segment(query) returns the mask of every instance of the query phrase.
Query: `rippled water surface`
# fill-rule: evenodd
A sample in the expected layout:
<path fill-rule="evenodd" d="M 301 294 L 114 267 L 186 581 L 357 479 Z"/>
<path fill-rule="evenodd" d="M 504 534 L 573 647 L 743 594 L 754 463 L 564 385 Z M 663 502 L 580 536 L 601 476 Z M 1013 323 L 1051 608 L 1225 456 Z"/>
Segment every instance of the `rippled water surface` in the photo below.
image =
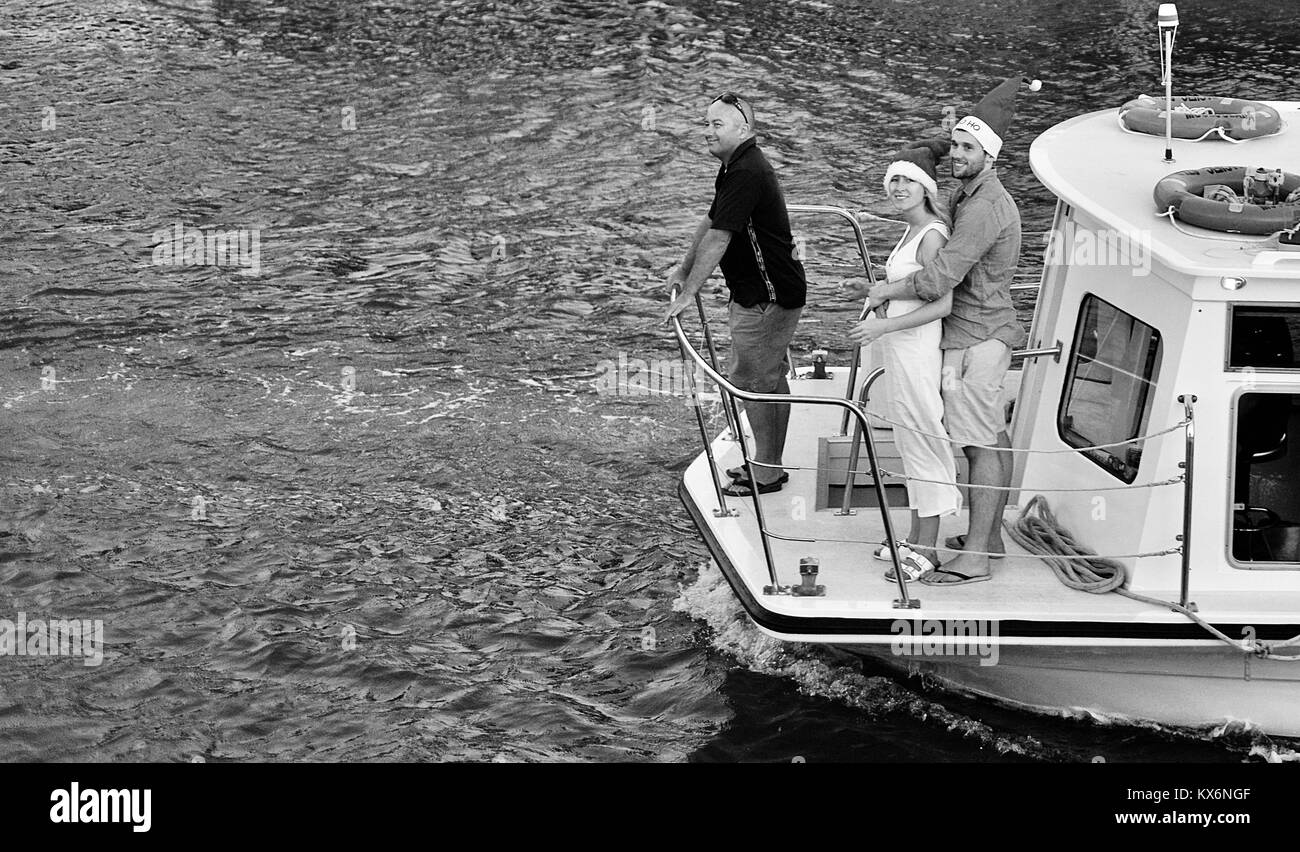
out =
<path fill-rule="evenodd" d="M 593 382 L 602 359 L 674 357 L 673 342 L 659 322 L 663 277 L 709 200 L 715 164 L 704 150 L 698 123 L 711 95 L 728 87 L 751 93 L 789 200 L 884 211 L 879 183 L 887 157 L 903 140 L 939 129 L 947 105 L 963 110 L 1003 75 L 1030 71 L 1048 84 L 1022 105 L 1001 167 L 1030 235 L 1047 227 L 1053 201 L 1026 168 L 1029 141 L 1057 121 L 1156 89 L 1154 3 L 677 2 L 168 2 L 3 2 L 4 173 L 0 244 L 0 616 L 102 618 L 108 649 L 98 668 L 59 658 L 0 658 L 0 760 L 1092 760 L 1243 760 L 1274 745 L 1250 734 L 1212 737 L 1025 716 L 892 680 L 814 648 L 778 646 L 747 625 L 676 500 L 675 483 L 699 445 L 690 411 L 674 398 L 597 396 Z M 1267 2 L 1181 2 L 1185 88 L 1256 98 L 1293 98 L 1300 25 Z M 794 346 L 845 356 L 850 307 L 832 294 L 854 262 L 844 236 L 799 222 L 815 294 Z M 257 232 L 260 269 L 156 264 L 157 231 L 180 227 Z M 897 232 L 885 225 L 870 230 L 873 247 L 888 248 Z M 1032 278 L 1039 243 L 1027 237 L 1023 271 Z M 718 321 L 726 298 L 720 283 L 708 301 Z"/>

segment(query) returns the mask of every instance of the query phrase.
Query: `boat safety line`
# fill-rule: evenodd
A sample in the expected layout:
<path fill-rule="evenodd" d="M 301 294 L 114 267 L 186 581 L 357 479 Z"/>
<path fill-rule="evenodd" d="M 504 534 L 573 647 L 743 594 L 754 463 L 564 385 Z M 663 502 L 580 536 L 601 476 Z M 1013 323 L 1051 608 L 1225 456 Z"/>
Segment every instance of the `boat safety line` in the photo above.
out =
<path fill-rule="evenodd" d="M 1100 487 L 1055 488 L 1037 488 L 1025 486 L 1001 486 L 970 483 L 960 483 L 961 487 L 976 488 L 1010 492 L 1017 491 L 1025 491 L 1059 493 L 1070 493 L 1126 490 L 1179 484 L 1184 481 L 1183 475 L 1173 478 L 1156 482 Z M 948 485 L 953 483 L 942 480 L 915 477 L 881 468 L 880 473 L 886 476 L 911 481 Z M 871 470 L 859 470 L 853 473 L 871 474 Z"/>
<path fill-rule="evenodd" d="M 1012 492 L 1088 493 L 1107 491 L 1122 491 L 1140 488 L 1148 488 L 1179 484 L 1185 482 L 1185 474 L 1172 478 L 1155 482 L 1106 486 L 1066 488 L 1040 488 L 1025 486 L 1003 486 L 968 483 L 959 483 L 963 487 L 976 488 Z M 826 473 L 840 473 L 858 475 L 875 475 L 871 468 L 842 471 L 838 468 L 815 466 L 801 466 L 785 464 L 763 463 L 752 459 L 749 463 L 756 467 L 772 469 L 778 467 L 785 471 L 804 471 Z M 880 467 L 879 472 L 885 476 L 904 480 L 937 484 L 952 484 L 946 481 L 912 476 Z"/>
<path fill-rule="evenodd" d="M 1280 119 L 1278 129 L 1271 133 L 1240 140 L 1232 138 L 1226 135 L 1222 127 L 1217 125 L 1210 128 L 1199 137 L 1192 139 L 1180 139 L 1180 141 L 1198 142 L 1203 141 L 1213 135 L 1222 140 L 1235 144 L 1242 144 L 1257 139 L 1266 139 L 1281 134 L 1286 128 L 1286 122 Z M 1132 135 L 1150 136 L 1150 134 L 1130 129 L 1124 124 L 1123 117 L 1126 111 L 1121 111 L 1116 118 L 1121 130 Z M 1201 115 L 1201 113 L 1193 110 L 1194 114 Z"/>
<path fill-rule="evenodd" d="M 1216 125 L 1210 128 L 1199 137 L 1179 141 L 1201 142 L 1213 135 L 1222 140 L 1236 144 L 1241 144 L 1249 140 L 1239 140 L 1231 138 L 1224 133 L 1222 127 Z M 1117 120 L 1120 127 L 1124 132 L 1135 135 L 1151 136 L 1145 132 L 1132 130 L 1125 125 L 1123 119 L 1125 112 L 1120 112 Z M 1267 138 L 1274 134 L 1251 138 Z M 1199 116 L 1201 112 L 1192 112 Z"/>
<path fill-rule="evenodd" d="M 1181 548 L 1175 547 L 1164 550 L 1141 553 L 1107 555 L 1099 556 L 1095 554 L 1069 556 L 1060 554 L 1050 554 L 1051 558 L 1067 560 L 1074 559 L 1080 560 L 1089 559 L 1126 559 L 1149 558 L 1181 554 Z M 805 543 L 824 543 L 878 546 L 882 542 L 853 538 L 823 537 L 812 538 L 788 536 L 766 530 L 765 535 L 785 541 L 793 541 Z M 995 557 L 1003 557 L 1009 555 L 1004 552 L 992 552 L 950 548 L 938 546 L 929 549 L 940 552 L 954 554 L 962 553 Z M 1027 554 L 1010 554 L 1016 558 L 1048 558 L 1040 554 L 1029 553 Z"/>
<path fill-rule="evenodd" d="M 1269 642 L 1256 639 L 1232 639 L 1195 612 L 1177 603 L 1139 594 L 1124 588 L 1128 578 L 1125 566 L 1111 560 L 1118 558 L 1099 555 L 1074 540 L 1072 535 L 1058 523 L 1045 498 L 1037 494 L 1025 507 L 1014 524 L 1003 524 L 1009 535 L 1022 547 L 1046 561 L 1063 584 L 1070 588 L 1091 593 L 1115 592 L 1130 599 L 1158 607 L 1166 607 L 1183 614 L 1215 637 L 1234 648 L 1261 658 L 1283 661 L 1300 661 L 1300 655 L 1281 655 L 1273 652 L 1273 648 L 1294 646 L 1300 643 L 1300 636 L 1287 640 Z M 1072 560 L 1085 560 L 1085 566 L 1076 566 Z M 1180 553 L 1182 548 L 1175 548 L 1166 553 Z"/>
<path fill-rule="evenodd" d="M 955 446 L 969 446 L 1015 453 L 1050 454 L 1071 454 L 1094 450 L 1114 448 L 1142 442 L 1183 428 L 1191 422 L 1185 419 L 1163 430 L 1123 441 L 1059 450 L 1050 450 L 1009 447 L 1000 447 L 996 445 L 970 444 L 954 440 L 946 435 L 933 434 L 906 425 L 874 412 L 868 411 L 859 406 L 864 414 L 888 424 L 895 429 L 900 428 L 928 438 L 944 441 Z"/>

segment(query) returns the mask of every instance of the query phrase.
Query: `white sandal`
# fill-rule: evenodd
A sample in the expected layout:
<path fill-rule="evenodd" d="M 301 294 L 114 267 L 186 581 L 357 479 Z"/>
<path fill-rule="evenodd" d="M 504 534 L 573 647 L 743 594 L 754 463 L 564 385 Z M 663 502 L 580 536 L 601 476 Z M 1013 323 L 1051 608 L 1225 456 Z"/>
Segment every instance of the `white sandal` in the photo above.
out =
<path fill-rule="evenodd" d="M 910 548 L 904 548 L 900 547 L 900 563 L 906 579 L 910 582 L 915 582 L 931 572 L 937 570 L 937 566 L 926 557 Z M 883 576 L 886 581 L 892 583 L 897 582 L 893 566 Z"/>
<path fill-rule="evenodd" d="M 877 560 L 892 563 L 892 556 L 887 541 L 882 541 L 877 549 L 873 552 L 873 558 Z M 901 551 L 912 547 L 911 543 L 904 539 L 897 542 L 898 547 Z"/>

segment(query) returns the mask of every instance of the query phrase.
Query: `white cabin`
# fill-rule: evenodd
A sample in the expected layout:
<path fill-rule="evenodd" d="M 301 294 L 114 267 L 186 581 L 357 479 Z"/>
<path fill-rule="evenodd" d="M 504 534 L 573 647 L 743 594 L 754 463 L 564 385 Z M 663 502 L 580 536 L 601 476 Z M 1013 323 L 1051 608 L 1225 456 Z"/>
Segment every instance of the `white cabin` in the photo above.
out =
<path fill-rule="evenodd" d="M 1031 147 L 1030 164 L 1037 178 L 1059 198 L 1029 345 L 1033 348 L 1064 344 L 1060 361 L 1040 357 L 1025 364 L 1013 427 L 1013 446 L 1057 450 L 1117 442 L 1163 430 L 1185 419 L 1181 396 L 1193 396 L 1195 446 L 1190 545 L 1192 601 L 1199 591 L 1300 591 L 1300 265 L 1300 251 L 1266 248 L 1266 238 L 1212 232 L 1159 216 L 1151 193 L 1158 180 L 1174 171 L 1219 165 L 1264 166 L 1300 173 L 1300 143 L 1286 133 L 1242 143 L 1173 141 L 1174 164 L 1164 161 L 1164 139 L 1119 130 L 1114 109 L 1071 118 L 1041 135 Z M 1144 553 L 1178 546 L 1184 511 L 1181 484 L 1142 489 L 1046 494 L 1063 525 L 1101 553 Z M 1047 485 L 1106 488 L 1179 478 L 1186 440 L 1180 429 L 1137 445 L 1084 453 L 1028 454 L 1018 457 L 1016 484 L 1026 487 L 1021 500 Z M 1129 561 L 1132 590 L 1168 590 L 1179 587 L 1179 562 L 1162 558 Z M 1292 126 L 1300 124 L 1300 103 L 1272 102 Z"/>

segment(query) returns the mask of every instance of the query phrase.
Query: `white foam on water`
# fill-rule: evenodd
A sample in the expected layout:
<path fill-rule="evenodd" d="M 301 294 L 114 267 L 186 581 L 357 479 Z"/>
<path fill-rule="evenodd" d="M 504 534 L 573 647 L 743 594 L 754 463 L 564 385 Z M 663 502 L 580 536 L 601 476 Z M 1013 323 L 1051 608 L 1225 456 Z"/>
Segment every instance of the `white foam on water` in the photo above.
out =
<path fill-rule="evenodd" d="M 1005 737 L 981 722 L 946 709 L 886 677 L 863 675 L 857 657 L 819 644 L 783 642 L 766 635 L 750 621 L 719 568 L 712 560 L 700 566 L 696 583 L 683 587 L 672 608 L 712 628 L 711 646 L 734 658 L 751 671 L 792 680 L 803 694 L 829 699 L 873 714 L 900 713 L 928 723 L 940 723 L 947 731 L 979 740 L 1000 753 L 1047 757 L 1044 746 L 1030 737 Z"/>
<path fill-rule="evenodd" d="M 868 677 L 862 674 L 855 656 L 816 644 L 784 642 L 766 635 L 751 622 L 720 569 L 712 560 L 699 566 L 696 582 L 682 589 L 672 608 L 712 628 L 711 645 L 753 672 L 792 680 L 804 694 L 827 698 L 874 714 L 902 713 L 922 721 L 941 723 L 951 732 L 979 739 L 1002 753 L 1050 759 L 1071 759 L 1029 736 L 1003 736 L 982 722 L 953 712 L 886 677 Z M 1060 715 L 1102 727 L 1124 727 L 1208 742 L 1247 735 L 1253 740 L 1244 759 L 1257 758 L 1269 762 L 1300 762 L 1300 752 L 1275 742 L 1246 723 L 1235 722 L 1208 729 L 1176 728 L 1145 720 L 1082 711 Z M 1242 748 L 1225 742 L 1227 748 Z"/>

